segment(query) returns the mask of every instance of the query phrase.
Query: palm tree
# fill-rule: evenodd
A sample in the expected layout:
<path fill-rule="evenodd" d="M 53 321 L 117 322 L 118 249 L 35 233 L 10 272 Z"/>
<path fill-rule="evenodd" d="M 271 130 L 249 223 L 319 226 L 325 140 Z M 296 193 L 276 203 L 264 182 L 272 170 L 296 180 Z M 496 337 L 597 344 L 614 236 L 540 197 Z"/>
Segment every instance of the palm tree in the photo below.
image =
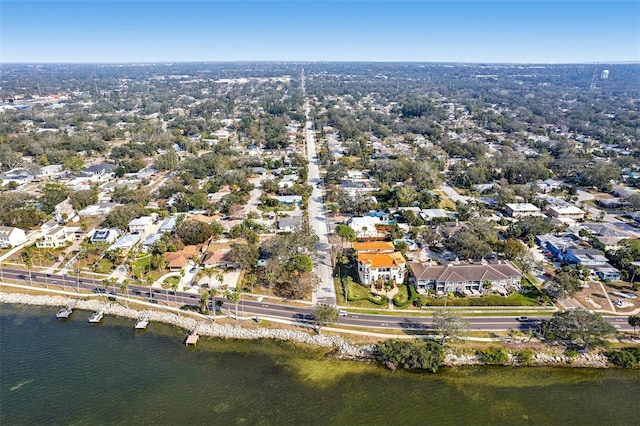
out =
<path fill-rule="evenodd" d="M 224 280 L 224 276 L 220 273 L 218 273 L 216 277 L 217 281 L 220 283 L 220 287 L 223 284 Z"/>
<path fill-rule="evenodd" d="M 227 299 L 231 302 L 235 304 L 236 321 L 238 318 L 238 303 L 241 299 L 241 295 L 240 291 L 237 290 L 239 289 L 234 289 L 233 291 L 227 290 L 224 294 Z"/>
<path fill-rule="evenodd" d="M 128 301 L 126 297 L 127 295 L 128 297 L 128 286 L 129 284 L 128 279 L 124 279 L 120 285 L 120 292 L 125 294 L 125 305 L 128 309 Z"/>
<path fill-rule="evenodd" d="M 216 310 L 216 297 L 219 293 L 219 290 L 215 288 L 211 288 L 209 291 L 210 294 L 212 298 L 212 310 L 214 318 L 215 320 Z"/>
<path fill-rule="evenodd" d="M 208 267 L 203 270 L 208 278 L 208 285 L 211 286 L 211 279 L 213 275 L 216 271 L 216 269 L 212 267 Z"/>
<path fill-rule="evenodd" d="M 175 280 L 171 285 L 171 289 L 173 290 L 174 294 L 174 302 L 177 303 L 177 291 L 179 287 L 179 282 L 175 282 Z"/>
<path fill-rule="evenodd" d="M 205 292 L 201 295 L 200 304 L 200 310 L 202 314 L 206 314 L 209 296 L 209 292 Z"/>

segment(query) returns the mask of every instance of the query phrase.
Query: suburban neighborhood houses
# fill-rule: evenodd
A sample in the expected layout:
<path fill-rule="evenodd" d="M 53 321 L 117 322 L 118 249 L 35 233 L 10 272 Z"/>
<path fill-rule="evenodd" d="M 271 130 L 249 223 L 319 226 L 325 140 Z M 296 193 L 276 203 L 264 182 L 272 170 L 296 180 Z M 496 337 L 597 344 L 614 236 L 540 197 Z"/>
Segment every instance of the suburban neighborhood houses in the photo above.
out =
<path fill-rule="evenodd" d="M 457 78 L 469 93 L 491 94 L 484 103 L 471 102 L 468 93 L 431 84 L 418 66 L 390 78 L 403 84 L 390 85 L 358 68 L 348 69 L 359 96 L 340 90 L 341 74 L 328 72 L 326 63 L 301 67 L 283 63 L 259 78 L 219 64 L 201 74 L 174 64 L 125 69 L 137 75 L 137 84 L 150 89 L 140 98 L 128 96 L 135 84 L 114 67 L 98 92 L 75 86 L 71 69 L 61 72 L 56 90 L 48 96 L 17 84 L 21 66 L 5 70 L 16 91 L 3 96 L 2 188 L 0 214 L 0 257 L 6 265 L 103 280 L 106 286 L 136 285 L 189 292 L 207 299 L 210 291 L 236 291 L 254 295 L 363 308 L 414 309 L 441 305 L 576 306 L 625 313 L 640 308 L 634 297 L 619 303 L 620 290 L 636 296 L 640 279 L 640 172 L 637 128 L 613 125 L 603 116 L 593 130 L 563 105 L 576 89 L 550 69 L 535 69 L 540 81 L 557 78 L 555 89 L 526 82 L 526 89 L 563 111 L 564 119 L 528 108 L 526 99 L 513 95 L 492 93 L 475 73 L 465 69 Z M 513 69 L 495 66 L 496 80 L 521 85 Z M 432 75 L 449 76 L 450 68 L 430 64 Z M 625 107 L 615 101 L 611 108 L 621 114 Z M 630 71 L 621 64 L 616 72 L 627 75 Z M 615 126 L 616 138 L 602 137 L 611 130 Z M 367 93 L 368 84 L 381 90 Z"/>

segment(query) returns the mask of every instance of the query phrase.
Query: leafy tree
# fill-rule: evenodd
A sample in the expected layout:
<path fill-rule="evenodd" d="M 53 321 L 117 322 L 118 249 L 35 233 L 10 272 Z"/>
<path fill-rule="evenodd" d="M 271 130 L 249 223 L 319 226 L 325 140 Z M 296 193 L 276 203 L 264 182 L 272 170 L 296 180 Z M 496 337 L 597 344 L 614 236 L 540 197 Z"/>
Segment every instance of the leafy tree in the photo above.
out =
<path fill-rule="evenodd" d="M 312 260 L 309 256 L 302 254 L 298 254 L 300 255 L 295 255 L 290 258 L 286 265 L 286 269 L 289 271 L 295 271 L 299 273 L 306 273 L 311 272 L 313 268 L 313 264 Z"/>
<path fill-rule="evenodd" d="M 376 344 L 376 359 L 388 365 L 399 366 L 406 369 L 420 369 L 435 373 L 444 362 L 445 355 L 443 347 L 436 342 L 427 340 L 425 341 L 396 341 L 392 340 Z"/>
<path fill-rule="evenodd" d="M 250 270 L 255 267 L 260 255 L 259 250 L 257 246 L 253 244 L 241 244 L 235 243 L 231 245 L 231 250 L 229 253 L 229 257 L 232 262 L 237 265 L 246 270 Z"/>
<path fill-rule="evenodd" d="M 551 320 L 542 324 L 543 333 L 548 340 L 558 340 L 573 341 L 583 345 L 585 349 L 594 344 L 611 335 L 615 334 L 616 331 L 614 327 L 605 321 L 600 313 L 591 312 L 583 308 L 578 308 L 554 313 Z"/>
<path fill-rule="evenodd" d="M 503 246 L 503 250 L 504 254 L 507 259 L 511 260 L 522 257 L 526 252 L 524 245 L 518 240 L 513 238 L 509 238 L 504 242 Z"/>
<path fill-rule="evenodd" d="M 39 199 L 42 209 L 46 213 L 50 213 L 54 211 L 56 205 L 60 203 L 66 199 L 68 195 L 68 190 L 66 186 L 61 184 L 53 183 L 48 183 L 43 185 L 41 190 L 43 195 Z"/>
<path fill-rule="evenodd" d="M 480 259 L 492 252 L 491 246 L 485 241 L 481 239 L 477 235 L 470 231 L 466 232 L 460 232 L 451 238 L 444 241 L 443 244 L 447 249 L 455 253 L 459 256 L 466 259 Z"/>
<path fill-rule="evenodd" d="M 566 266 L 555 270 L 554 276 L 546 281 L 545 285 L 545 289 L 549 295 L 551 297 L 556 300 L 574 296 L 583 287 L 577 271 Z"/>
<path fill-rule="evenodd" d="M 347 241 L 354 241 L 355 239 L 355 232 L 352 228 L 347 225 L 343 224 L 338 224 L 335 229 L 336 234 L 340 236 L 342 238 Z"/>
<path fill-rule="evenodd" d="M 105 227 L 111 227 L 123 230 L 127 229 L 129 222 L 134 219 L 143 216 L 146 212 L 145 208 L 133 205 L 127 205 L 123 206 L 117 206 L 108 213 L 102 225 Z"/>
<path fill-rule="evenodd" d="M 185 245 L 195 245 L 203 243 L 212 237 L 217 238 L 224 232 L 219 224 L 209 224 L 202 222 L 191 220 L 185 220 L 180 224 L 176 230 L 177 235 Z"/>
<path fill-rule="evenodd" d="M 628 318 L 628 324 L 633 327 L 634 327 L 634 336 L 636 333 L 636 327 L 639 327 L 640 325 L 640 315 L 633 315 Z"/>
<path fill-rule="evenodd" d="M 314 314 L 315 318 L 315 322 L 318 327 L 318 332 L 320 332 L 320 329 L 326 325 L 333 323 L 337 321 L 339 316 L 339 311 L 335 306 L 327 304 L 321 304 L 316 307 Z"/>
<path fill-rule="evenodd" d="M 84 168 L 85 167 L 84 162 L 81 157 L 78 157 L 74 156 L 72 157 L 68 157 L 64 159 L 63 164 L 63 169 L 66 170 L 73 171 L 71 172 L 77 173 L 81 172 Z"/>
<path fill-rule="evenodd" d="M 444 348 L 447 337 L 456 337 L 468 331 L 469 325 L 467 321 L 455 312 L 449 309 L 444 309 L 434 312 L 432 326 L 433 330 L 442 337 L 441 344 Z"/>
<path fill-rule="evenodd" d="M 96 189 L 91 189 L 89 190 L 83 190 L 72 192 L 69 196 L 70 202 L 75 210 L 81 210 L 85 208 L 90 205 L 97 203 L 98 199 L 98 194 Z"/>

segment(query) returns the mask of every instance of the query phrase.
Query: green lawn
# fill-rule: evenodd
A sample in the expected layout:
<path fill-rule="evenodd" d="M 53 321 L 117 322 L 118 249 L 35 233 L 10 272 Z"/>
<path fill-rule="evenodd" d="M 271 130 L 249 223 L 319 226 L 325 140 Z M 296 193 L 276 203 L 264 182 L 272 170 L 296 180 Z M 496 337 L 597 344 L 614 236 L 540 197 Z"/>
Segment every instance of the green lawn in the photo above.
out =
<path fill-rule="evenodd" d="M 108 274 L 113 270 L 114 266 L 109 260 L 103 258 L 99 261 L 95 270 L 96 273 L 107 274 Z"/>

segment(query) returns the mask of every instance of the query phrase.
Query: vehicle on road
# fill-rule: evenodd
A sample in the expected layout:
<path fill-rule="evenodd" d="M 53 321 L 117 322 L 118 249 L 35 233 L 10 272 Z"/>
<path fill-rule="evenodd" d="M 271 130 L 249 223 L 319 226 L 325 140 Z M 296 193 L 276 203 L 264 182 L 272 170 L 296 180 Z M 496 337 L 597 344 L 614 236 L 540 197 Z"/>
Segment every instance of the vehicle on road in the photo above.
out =
<path fill-rule="evenodd" d="M 347 314 L 348 314 L 346 310 L 339 310 L 339 316 L 347 316 Z"/>
<path fill-rule="evenodd" d="M 521 317 L 517 317 L 516 320 L 520 322 L 528 322 L 532 321 L 531 319 L 525 316 L 519 316 Z"/>
<path fill-rule="evenodd" d="M 294 315 L 295 320 L 296 319 L 309 321 L 313 321 L 315 318 L 316 317 L 312 314 L 306 314 L 298 313 Z"/>

